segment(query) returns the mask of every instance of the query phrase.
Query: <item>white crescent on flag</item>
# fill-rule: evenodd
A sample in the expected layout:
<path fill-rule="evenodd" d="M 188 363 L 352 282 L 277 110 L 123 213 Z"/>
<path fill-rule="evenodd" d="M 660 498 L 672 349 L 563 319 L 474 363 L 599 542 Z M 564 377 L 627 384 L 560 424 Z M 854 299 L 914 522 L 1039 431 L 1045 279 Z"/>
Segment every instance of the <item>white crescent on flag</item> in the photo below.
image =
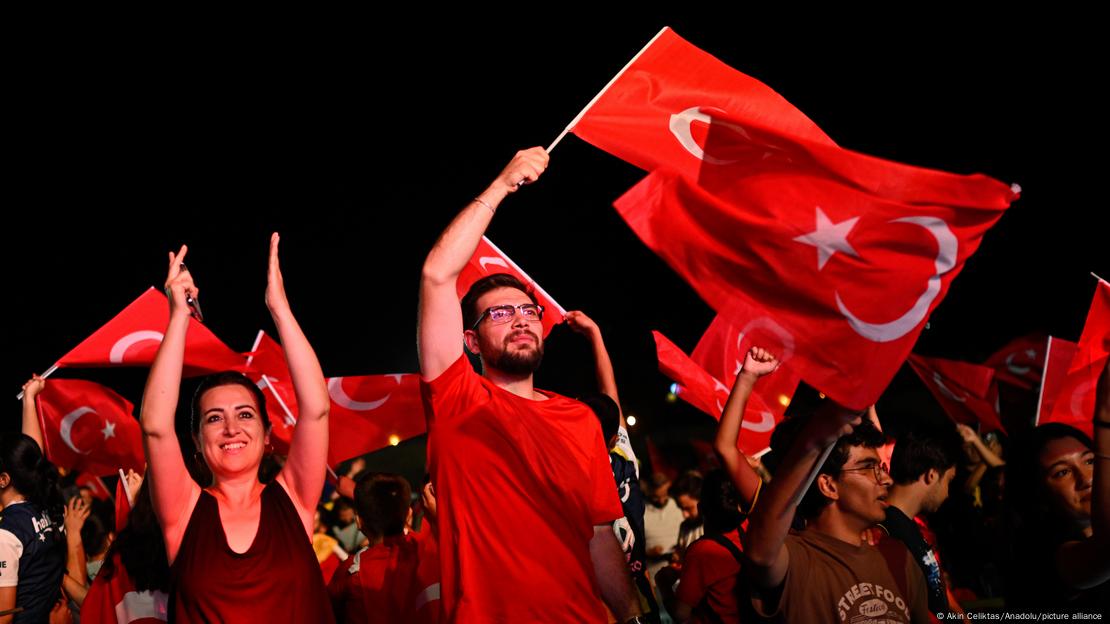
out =
<path fill-rule="evenodd" d="M 96 413 L 94 409 L 86 406 L 82 406 L 63 417 L 60 424 L 59 431 L 61 437 L 64 443 L 76 453 L 87 455 L 91 451 L 83 451 L 76 446 L 72 439 L 72 428 L 80 417 L 89 413 Z"/>
<path fill-rule="evenodd" d="M 139 342 L 150 341 L 154 341 L 159 343 L 164 339 L 164 335 L 159 332 L 151 330 L 143 330 L 130 333 L 124 336 L 115 342 L 112 347 L 109 354 L 109 361 L 112 363 L 123 363 L 125 355 L 128 349 Z"/>
<path fill-rule="evenodd" d="M 896 340 L 908 334 L 924 320 L 934 299 L 941 293 L 941 276 L 956 266 L 958 247 L 958 241 L 946 222 L 939 218 L 922 216 L 893 219 L 889 223 L 908 223 L 917 225 L 927 230 L 937 240 L 938 250 L 935 262 L 935 273 L 930 277 L 925 291 L 908 311 L 900 317 L 887 323 L 870 323 L 860 319 L 848 309 L 838 293 L 834 293 L 837 306 L 841 313 L 846 317 L 854 331 L 863 337 L 875 342 L 888 342 Z"/>

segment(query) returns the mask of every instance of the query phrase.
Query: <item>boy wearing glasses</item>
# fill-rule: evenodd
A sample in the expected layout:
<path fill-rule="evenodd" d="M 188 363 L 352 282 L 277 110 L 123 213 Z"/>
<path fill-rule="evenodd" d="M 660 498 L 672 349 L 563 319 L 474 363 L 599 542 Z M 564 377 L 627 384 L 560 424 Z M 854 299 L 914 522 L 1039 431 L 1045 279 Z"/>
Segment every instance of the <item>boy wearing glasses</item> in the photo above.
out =
<path fill-rule="evenodd" d="M 441 599 L 445 621 L 606 622 L 606 604 L 619 622 L 638 621 L 640 606 L 611 523 L 623 516 L 600 427 L 591 410 L 581 403 L 534 387 L 533 375 L 543 357 L 542 310 L 526 285 L 506 274 L 491 275 L 474 283 L 459 305 L 455 284 L 502 200 L 525 183 L 534 182 L 547 166 L 548 156 L 540 147 L 519 152 L 489 187 L 462 210 L 440 237 L 426 259 L 421 279 L 418 341 L 424 397 L 429 417 L 428 464 L 437 495 L 441 573 Z M 464 349 L 480 358 L 482 375 L 475 373 L 464 353 Z"/>
<path fill-rule="evenodd" d="M 787 451 L 751 516 L 744 542 L 753 584 L 752 605 L 759 614 L 785 622 L 882 622 L 923 623 L 930 622 L 923 575 L 906 551 L 902 565 L 892 570 L 877 549 L 862 541 L 863 532 L 885 520 L 891 479 L 877 452 L 885 438 L 869 421 L 861 421 L 859 413 L 828 402 L 807 418 L 797 417 L 781 422 L 771 440 L 772 449 Z M 804 530 L 790 530 L 796 514 L 806 522 Z"/>

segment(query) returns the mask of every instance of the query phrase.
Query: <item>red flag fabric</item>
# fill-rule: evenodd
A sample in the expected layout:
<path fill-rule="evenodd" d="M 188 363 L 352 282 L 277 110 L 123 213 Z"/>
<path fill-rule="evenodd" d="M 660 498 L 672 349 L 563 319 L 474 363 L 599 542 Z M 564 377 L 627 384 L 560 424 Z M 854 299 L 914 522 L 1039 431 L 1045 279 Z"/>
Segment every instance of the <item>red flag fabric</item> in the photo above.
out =
<path fill-rule="evenodd" d="M 152 362 L 168 322 L 168 302 L 164 294 L 152 287 L 57 362 L 58 367 L 149 366 Z M 190 317 L 185 350 L 184 376 L 194 376 L 227 370 L 245 370 L 245 358 L 229 348 L 205 326 Z"/>
<path fill-rule="evenodd" d="M 1093 420 L 1095 408 L 1095 397 L 1098 379 L 1110 355 L 1110 284 L 1100 280 L 1078 345 L 1054 338 L 1050 339 L 1042 387 L 1040 408 L 1038 412 L 1038 424 L 1046 422 L 1062 422 L 1075 427 L 1093 436 Z"/>
<path fill-rule="evenodd" d="M 1099 280 L 1078 346 L 1077 359 L 1072 362 L 1069 368 L 1069 372 L 1075 372 L 1105 363 L 1106 358 L 1110 353 L 1110 282 Z M 1101 368 L 1095 372 L 1096 378 Z"/>
<path fill-rule="evenodd" d="M 574 124 L 572 132 L 597 147 L 646 170 L 668 167 L 693 178 L 703 162 L 719 162 L 731 159 L 726 155 L 715 154 L 705 143 L 712 114 L 721 113 L 750 121 L 785 134 L 829 145 L 834 143 L 818 126 L 781 96 L 763 83 L 732 68 L 687 42 L 666 27 L 629 65 Z"/>
<path fill-rule="evenodd" d="M 729 387 L 720 382 L 696 364 L 680 349 L 658 331 L 653 331 L 660 371 L 679 385 L 678 396 L 702 411 L 719 420 L 730 391 Z M 753 456 L 760 454 L 769 448 L 770 435 L 779 420 L 758 395 L 752 394 L 745 409 L 738 446 L 746 455 Z"/>
<path fill-rule="evenodd" d="M 499 273 L 506 273 L 512 275 L 531 287 L 540 305 L 544 306 L 543 335 L 547 336 L 553 327 L 562 321 L 566 313 L 565 309 L 561 306 L 526 273 L 488 239 L 484 235 L 482 241 L 457 280 L 457 295 L 461 299 L 474 282 L 488 275 Z"/>
<path fill-rule="evenodd" d="M 42 427 L 47 458 L 58 466 L 87 473 L 96 476 L 115 474 L 119 468 L 142 471 L 144 463 L 140 425 L 133 415 L 133 404 L 110 389 L 94 382 L 69 379 L 50 379 L 35 400 Z"/>
<path fill-rule="evenodd" d="M 1005 430 L 1001 423 L 992 393 L 994 370 L 988 367 L 964 362 L 938 358 L 927 358 L 911 353 L 908 362 L 940 404 L 946 413 L 955 421 L 978 429 L 982 432 Z"/>
<path fill-rule="evenodd" d="M 283 351 L 279 344 L 260 329 L 251 351 L 248 355 L 247 362 L 250 369 L 247 374 L 261 389 L 266 400 L 266 408 L 272 425 L 271 434 L 271 443 L 278 454 L 287 455 L 297 420 L 298 408 L 294 391 Z"/>
<path fill-rule="evenodd" d="M 718 313 L 741 325 L 751 318 L 772 317 L 797 340 L 798 350 L 793 367 L 805 381 L 849 408 L 862 409 L 874 404 L 910 351 L 929 314 L 942 299 L 955 276 L 1015 196 L 1009 187 L 983 176 L 963 177 L 890 163 L 835 148 L 822 157 L 839 161 L 836 174 L 822 168 L 824 163 L 800 159 L 777 170 L 736 168 L 725 200 L 670 172 L 654 171 L 614 203 L 633 231 L 691 285 Z M 837 179 L 858 165 L 862 180 Z M 878 170 L 889 168 L 892 178 L 882 183 Z"/>
<path fill-rule="evenodd" d="M 774 373 L 761 379 L 754 392 L 774 415 L 777 421 L 781 421 L 801 379 L 790 365 L 796 349 L 794 337 L 772 318 L 764 316 L 751 318 L 742 325 L 736 325 L 724 316 L 718 315 L 713 320 L 691 355 L 691 359 L 709 374 L 731 388 L 749 350 L 754 346 L 765 348 L 779 359 L 780 365 Z"/>
<path fill-rule="evenodd" d="M 1094 395 L 1094 383 L 1083 374 L 1069 374 L 1069 366 L 1078 353 L 1078 344 L 1055 337 L 1048 337 L 1047 347 L 1036 421 L 1037 425 L 1049 422 L 1061 422 L 1075 426 L 1090 434 L 1093 428 L 1090 422 L 1093 415 Z M 1092 411 L 1084 418 L 1085 406 L 1088 402 L 1092 407 Z M 1083 421 L 1087 421 L 1085 427 Z"/>
<path fill-rule="evenodd" d="M 75 479 L 75 484 L 80 487 L 85 487 L 89 489 L 94 498 L 107 501 L 112 499 L 112 492 L 108 490 L 106 485 L 100 476 L 97 476 L 86 473 L 79 473 Z"/>
<path fill-rule="evenodd" d="M 1032 334 L 1014 339 L 987 359 L 984 364 L 995 369 L 995 377 L 998 381 L 1029 390 L 1041 384 L 1041 373 L 1045 365 L 1045 354 L 1048 338 L 1042 334 Z"/>
<path fill-rule="evenodd" d="M 336 377 L 328 379 L 328 389 L 331 399 L 330 424 L 329 463 L 333 466 L 344 460 L 361 455 L 422 434 L 427 430 L 418 374 L 392 374 L 349 377 Z"/>
<path fill-rule="evenodd" d="M 342 461 L 391 445 L 393 435 L 398 442 L 425 433 L 426 427 L 419 387 L 419 376 L 414 374 L 331 377 L 327 381 L 330 400 L 328 465 L 333 467 Z M 299 413 L 295 394 L 281 345 L 260 330 L 250 355 L 251 376 L 262 389 L 267 401 L 267 410 L 273 425 L 271 440 L 276 452 L 287 455 Z"/>

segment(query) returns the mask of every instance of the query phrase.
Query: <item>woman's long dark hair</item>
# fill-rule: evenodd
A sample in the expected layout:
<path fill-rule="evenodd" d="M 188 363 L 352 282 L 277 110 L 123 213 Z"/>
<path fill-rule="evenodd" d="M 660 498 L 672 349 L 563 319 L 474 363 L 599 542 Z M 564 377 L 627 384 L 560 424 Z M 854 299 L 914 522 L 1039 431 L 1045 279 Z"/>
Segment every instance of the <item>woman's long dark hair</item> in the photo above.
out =
<path fill-rule="evenodd" d="M 46 459 L 38 444 L 30 437 L 22 433 L 6 432 L 0 435 L 0 472 L 6 472 L 10 476 L 11 486 L 27 500 L 41 511 L 45 512 L 61 534 L 60 528 L 63 522 L 64 501 L 59 485 L 60 476 L 56 467 Z"/>
<path fill-rule="evenodd" d="M 118 553 L 123 566 L 138 591 L 159 591 L 169 593 L 170 573 L 163 535 L 154 512 L 148 485 L 149 481 L 146 475 L 127 519 L 127 523 L 112 544 L 107 553 L 99 576 L 103 576 L 105 580 L 111 580 L 116 573 L 114 555 Z"/>

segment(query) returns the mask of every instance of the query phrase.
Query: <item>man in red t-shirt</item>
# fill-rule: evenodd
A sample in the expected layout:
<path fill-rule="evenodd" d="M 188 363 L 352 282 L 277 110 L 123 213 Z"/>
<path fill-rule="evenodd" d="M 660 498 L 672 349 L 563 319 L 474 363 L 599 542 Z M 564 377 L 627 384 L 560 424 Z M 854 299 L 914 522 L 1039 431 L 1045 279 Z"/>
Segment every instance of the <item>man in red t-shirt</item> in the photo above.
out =
<path fill-rule="evenodd" d="M 595 417 L 584 404 L 533 387 L 533 375 L 543 355 L 542 311 L 526 285 L 506 274 L 491 275 L 475 283 L 459 305 L 455 284 L 502 200 L 525 183 L 537 180 L 549 161 L 542 147 L 518 152 L 493 183 L 458 214 L 431 250 L 424 264 L 421 283 L 418 341 L 424 396 L 429 416 L 428 464 L 436 490 L 442 579 L 441 599 L 445 621 L 606 622 L 605 604 L 623 622 L 636 619 L 641 609 L 610 523 L 623 515 L 610 469 L 606 445 Z M 463 340 L 468 351 L 480 357 L 483 375 L 476 374 L 463 352 Z"/>

